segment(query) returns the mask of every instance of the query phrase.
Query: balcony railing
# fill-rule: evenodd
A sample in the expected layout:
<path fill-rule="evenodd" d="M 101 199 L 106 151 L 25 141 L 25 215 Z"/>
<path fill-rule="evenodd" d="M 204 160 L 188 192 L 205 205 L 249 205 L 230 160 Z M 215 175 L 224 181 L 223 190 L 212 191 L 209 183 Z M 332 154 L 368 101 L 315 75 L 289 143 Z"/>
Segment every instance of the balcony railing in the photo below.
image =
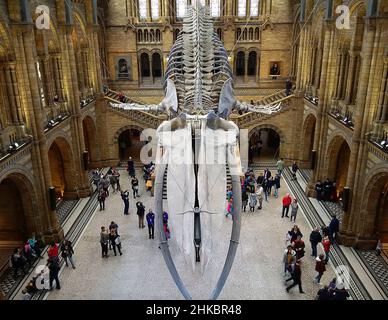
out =
<path fill-rule="evenodd" d="M 384 130 L 379 136 L 371 136 L 370 135 L 369 140 L 371 143 L 382 151 L 388 154 L 388 132 Z"/>
<path fill-rule="evenodd" d="M 318 97 L 310 96 L 312 95 L 305 94 L 304 98 L 313 104 L 313 105 L 318 106 Z"/>

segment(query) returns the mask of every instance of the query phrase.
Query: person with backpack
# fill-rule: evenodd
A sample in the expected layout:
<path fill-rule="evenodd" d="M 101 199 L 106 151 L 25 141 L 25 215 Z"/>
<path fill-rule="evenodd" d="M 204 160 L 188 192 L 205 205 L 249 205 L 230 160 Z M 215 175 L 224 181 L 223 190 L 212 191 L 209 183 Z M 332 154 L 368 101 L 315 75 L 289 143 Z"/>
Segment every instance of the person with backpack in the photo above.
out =
<path fill-rule="evenodd" d="M 117 229 L 114 228 L 110 230 L 109 239 L 111 245 L 113 249 L 114 255 L 117 256 L 116 248 L 117 246 L 117 248 L 121 257 L 122 254 L 121 249 L 121 241 L 120 237 L 117 232 Z"/>
<path fill-rule="evenodd" d="M 133 196 L 135 200 L 137 198 L 135 197 L 140 197 L 138 193 L 139 186 L 139 182 L 137 178 L 134 176 L 133 175 L 131 182 L 133 192 Z"/>
<path fill-rule="evenodd" d="M 149 211 L 146 216 L 147 224 L 148 225 L 149 239 L 154 239 L 154 229 L 155 219 L 155 215 L 150 208 Z"/>

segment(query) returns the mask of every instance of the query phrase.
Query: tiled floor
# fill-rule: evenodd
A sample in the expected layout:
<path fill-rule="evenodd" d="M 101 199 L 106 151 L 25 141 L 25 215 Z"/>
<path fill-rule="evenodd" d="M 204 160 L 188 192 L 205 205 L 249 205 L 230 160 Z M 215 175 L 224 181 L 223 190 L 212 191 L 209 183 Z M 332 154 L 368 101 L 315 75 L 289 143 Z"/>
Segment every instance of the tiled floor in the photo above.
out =
<path fill-rule="evenodd" d="M 75 249 L 75 261 L 78 269 L 65 268 L 60 275 L 62 290 L 55 290 L 48 295 L 48 299 L 183 299 L 168 271 L 158 247 L 158 240 L 148 240 L 147 228 L 138 230 L 134 199 L 130 203 L 130 216 L 123 216 L 123 204 L 119 194 L 111 194 L 106 203 L 106 211 L 97 211 Z M 297 222 L 303 232 L 306 245 L 306 255 L 303 259 L 302 279 L 305 295 L 299 294 L 297 287 L 286 293 L 284 283 L 282 257 L 285 244 L 285 233 L 293 226 L 289 219 L 281 219 L 281 200 L 271 197 L 264 205 L 264 210 L 253 213 L 243 213 L 242 217 L 241 236 L 236 258 L 229 277 L 219 299 L 313 299 L 320 286 L 311 282 L 315 274 L 315 261 L 310 255 L 310 245 L 308 241 L 310 230 L 302 213 L 298 213 Z M 213 289 L 222 269 L 228 247 L 232 223 L 230 218 L 225 218 L 221 230 L 216 236 L 216 244 L 213 250 L 213 256 L 205 272 L 201 274 L 199 270 L 194 270 L 184 261 L 173 241 L 169 241 L 173 258 L 184 282 L 194 299 L 207 299 Z M 123 242 L 123 256 L 114 256 L 111 251 L 108 259 L 102 259 L 99 241 L 99 230 L 102 225 L 108 226 L 112 220 L 118 223 Z M 153 198 L 145 191 L 143 182 L 140 187 L 141 198 L 147 209 L 153 206 Z M 335 276 L 329 266 L 322 279 L 323 284 L 329 281 Z M 121 185 L 129 189 L 129 180 L 124 170 L 121 174 Z M 280 197 L 288 191 L 283 182 Z"/>

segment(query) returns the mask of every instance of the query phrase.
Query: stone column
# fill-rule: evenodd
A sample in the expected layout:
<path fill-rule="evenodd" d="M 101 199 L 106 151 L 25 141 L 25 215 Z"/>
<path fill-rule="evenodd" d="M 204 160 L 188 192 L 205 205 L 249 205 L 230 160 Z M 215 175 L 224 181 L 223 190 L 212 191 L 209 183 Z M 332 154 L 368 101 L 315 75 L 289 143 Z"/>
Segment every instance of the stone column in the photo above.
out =
<path fill-rule="evenodd" d="M 80 50 L 78 50 L 74 55 L 75 57 L 78 76 L 78 90 L 79 94 L 78 99 L 78 104 L 80 101 L 81 95 L 83 98 L 85 88 L 84 77 L 84 73 L 82 61 L 82 54 Z M 73 43 L 70 44 L 73 46 Z M 72 42 L 72 39 L 68 39 L 71 40 Z"/>
<path fill-rule="evenodd" d="M 245 52 L 244 59 L 244 83 L 247 83 L 248 81 L 248 65 L 249 53 Z"/>
<path fill-rule="evenodd" d="M 384 62 L 383 75 L 380 87 L 381 89 L 379 94 L 378 109 L 375 120 L 378 122 L 384 123 L 387 119 L 386 118 L 387 109 L 388 105 L 388 91 L 386 88 L 388 79 L 388 61 Z"/>
<path fill-rule="evenodd" d="M 351 101 L 352 87 L 354 79 L 355 67 L 355 55 L 354 51 L 349 51 L 350 60 L 349 63 L 349 70 L 348 75 L 347 82 L 345 85 L 345 102 L 347 105 L 350 104 Z"/>
<path fill-rule="evenodd" d="M 25 29 L 18 36 L 18 40 L 21 51 L 23 61 L 23 65 L 26 71 L 27 110 L 26 111 L 29 115 L 31 126 L 31 132 L 33 137 L 32 148 L 32 152 L 34 176 L 37 178 L 37 188 L 40 192 L 39 197 L 42 212 L 39 214 L 45 225 L 41 227 L 45 238 L 51 240 L 57 240 L 63 236 L 63 231 L 58 222 L 56 211 L 50 210 L 48 192 L 48 190 L 52 183 L 51 178 L 51 173 L 48 156 L 48 152 L 46 142 L 46 137 L 44 132 L 43 123 L 44 111 L 41 103 L 38 77 L 36 67 L 36 62 L 37 58 L 36 54 L 34 33 L 33 26 L 28 25 L 20 27 Z"/>
<path fill-rule="evenodd" d="M 5 70 L 2 68 L 0 68 L 0 92 L 2 97 L 3 105 L 2 113 L 3 115 L 2 120 L 3 118 L 3 128 L 11 124 L 12 122 L 12 117 L 10 107 L 10 105 L 8 101 L 9 99 L 7 93 L 7 88 L 5 76 Z"/>
<path fill-rule="evenodd" d="M 299 43 L 299 47 L 297 69 L 296 89 L 299 91 L 303 90 L 302 75 L 303 56 L 304 40 L 304 32 L 301 32 L 300 34 Z"/>
<path fill-rule="evenodd" d="M 61 80 L 61 74 L 59 68 L 60 63 L 60 59 L 59 55 L 56 55 L 51 58 L 51 59 L 53 74 L 54 78 L 55 90 L 55 94 L 57 94 L 59 98 L 60 102 L 61 101 L 63 100 L 63 96 Z"/>
<path fill-rule="evenodd" d="M 361 171 L 356 169 L 361 162 L 359 164 L 359 156 L 361 141 L 362 139 L 362 144 L 365 144 L 365 138 L 362 134 L 365 119 L 364 118 L 366 106 L 366 101 L 368 94 L 369 82 L 372 64 L 372 58 L 374 50 L 374 42 L 376 34 L 376 27 L 375 20 L 370 19 L 366 22 L 364 31 L 363 44 L 361 53 L 362 57 L 362 66 L 361 66 L 357 96 L 356 113 L 354 121 L 355 125 L 353 135 L 352 143 L 350 147 L 351 151 L 349 163 L 347 180 L 346 185 L 351 189 L 350 208 L 348 212 L 344 214 L 343 220 L 341 226 L 341 234 L 351 237 L 354 233 L 353 223 L 350 223 L 351 217 L 349 216 L 353 215 L 357 198 L 353 196 L 357 184 L 356 177 L 356 172 L 358 177 L 362 175 Z"/>
<path fill-rule="evenodd" d="M 18 99 L 17 92 L 17 86 L 15 68 L 15 63 L 8 63 L 5 68 L 5 77 L 6 79 L 7 89 L 11 112 L 12 118 L 12 123 L 18 125 L 19 125 L 20 121 L 18 114 L 18 107 L 17 103 Z"/>

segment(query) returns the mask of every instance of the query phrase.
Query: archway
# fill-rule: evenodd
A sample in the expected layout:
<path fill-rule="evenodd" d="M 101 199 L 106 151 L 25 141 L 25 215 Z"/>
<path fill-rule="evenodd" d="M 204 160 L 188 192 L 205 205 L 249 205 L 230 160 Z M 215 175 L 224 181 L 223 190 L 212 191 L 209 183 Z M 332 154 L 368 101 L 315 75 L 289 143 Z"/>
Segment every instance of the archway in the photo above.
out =
<path fill-rule="evenodd" d="M 236 65 L 236 76 L 243 76 L 245 72 L 245 53 L 241 51 L 240 50 L 237 54 Z"/>
<path fill-rule="evenodd" d="M 162 76 L 162 67 L 161 58 L 159 53 L 155 52 L 152 56 L 152 74 L 154 81 L 160 80 Z"/>
<path fill-rule="evenodd" d="M 70 194 L 70 192 L 75 190 L 74 186 L 76 182 L 75 180 L 76 178 L 73 173 L 72 166 L 72 157 L 71 150 L 70 146 L 64 138 L 57 138 L 51 145 L 48 152 L 49 162 L 52 182 L 52 186 L 55 187 L 56 194 L 57 200 L 64 199 L 70 199 L 74 198 L 74 194 Z"/>
<path fill-rule="evenodd" d="M 370 237 L 380 239 L 383 244 L 383 248 L 387 248 L 388 242 L 388 172 L 383 172 L 372 177 L 368 182 L 365 194 L 366 204 L 366 215 L 364 224 L 361 227 L 362 231 L 361 232 L 362 236 L 369 239 Z M 388 253 L 386 250 L 385 253 L 388 257 Z"/>
<path fill-rule="evenodd" d="M 119 155 L 120 161 L 126 161 L 130 156 L 135 160 L 140 160 L 140 152 L 142 147 L 144 146 L 145 142 L 140 140 L 141 132 L 140 130 L 131 128 L 133 129 L 127 129 L 120 133 L 118 139 Z"/>
<path fill-rule="evenodd" d="M 148 78 L 150 78 L 150 67 L 149 56 L 147 53 L 143 52 L 140 57 L 140 67 L 142 79 L 144 80 Z"/>
<path fill-rule="evenodd" d="M 348 171 L 350 155 L 351 152 L 348 144 L 344 138 L 340 136 L 336 136 L 332 141 L 329 148 L 328 156 L 327 160 L 329 165 L 328 166 L 327 177 L 332 181 L 336 182 L 337 189 L 339 193 L 340 199 L 343 188 L 346 186 L 346 182 Z"/>
<path fill-rule="evenodd" d="M 33 188 L 28 182 L 28 178 L 19 174 L 11 174 L 0 182 L 0 239 L 0 269 L 6 263 L 8 263 L 9 256 L 15 247 L 19 247 L 31 234 L 37 231 L 34 221 L 34 215 L 40 214 L 33 211 L 33 201 L 32 201 L 34 192 Z"/>
<path fill-rule="evenodd" d="M 85 146 L 85 150 L 88 151 L 89 161 L 89 167 L 93 168 L 93 162 L 97 161 L 97 154 L 96 145 L 97 147 L 96 138 L 96 131 L 94 123 L 94 121 L 88 116 L 83 119 L 82 123 L 83 127 L 83 131 Z"/>
<path fill-rule="evenodd" d="M 269 161 L 274 162 L 279 157 L 281 140 L 279 133 L 275 129 L 269 128 L 258 128 L 251 134 L 249 141 L 249 157 L 251 163 L 263 162 L 267 162 Z"/>
<path fill-rule="evenodd" d="M 257 58 L 257 54 L 255 51 L 251 51 L 249 54 L 248 59 L 248 66 L 247 70 L 248 76 L 255 76 L 256 74 Z"/>
<path fill-rule="evenodd" d="M 305 161 L 311 164 L 312 160 L 312 153 L 314 146 L 314 140 L 316 123 L 316 119 L 314 115 L 310 114 L 311 115 L 308 115 L 304 123 L 302 135 L 303 142 L 302 147 L 302 157 L 303 161 Z"/>

